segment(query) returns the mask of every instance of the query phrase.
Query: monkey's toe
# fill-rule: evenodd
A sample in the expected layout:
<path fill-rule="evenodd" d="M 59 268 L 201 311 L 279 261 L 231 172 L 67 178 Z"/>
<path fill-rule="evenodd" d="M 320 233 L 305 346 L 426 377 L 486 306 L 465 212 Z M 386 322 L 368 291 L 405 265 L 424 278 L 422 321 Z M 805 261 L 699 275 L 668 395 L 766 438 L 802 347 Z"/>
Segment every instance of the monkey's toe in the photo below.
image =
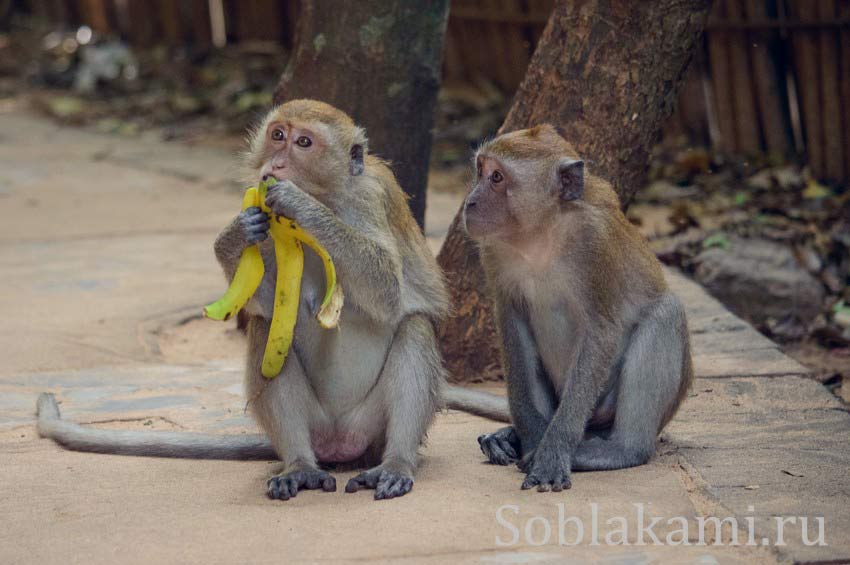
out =
<path fill-rule="evenodd" d="M 267 484 L 267 493 L 270 499 L 288 500 L 295 497 L 300 489 L 309 490 L 322 490 L 326 492 L 332 492 L 336 491 L 336 481 L 334 477 L 327 472 L 317 469 L 307 469 L 289 472 L 270 478 Z"/>
<path fill-rule="evenodd" d="M 406 494 L 411 491 L 414 481 L 412 477 L 407 474 L 389 470 L 379 467 L 361 473 L 349 480 L 345 488 L 346 492 L 351 493 L 356 492 L 361 489 L 375 489 L 374 499 L 378 500 L 392 499 Z"/>
<path fill-rule="evenodd" d="M 519 441 L 512 427 L 509 426 L 491 434 L 485 434 L 478 437 L 478 441 L 480 448 L 491 464 L 502 465 L 507 465 L 516 462 L 519 458 Z"/>
<path fill-rule="evenodd" d="M 363 472 L 349 480 L 346 485 L 345 490 L 348 493 L 354 493 L 361 489 L 375 489 L 377 486 L 380 470 L 378 469 L 372 469 Z"/>
<path fill-rule="evenodd" d="M 570 489 L 572 485 L 570 477 L 564 473 L 560 473 L 544 478 L 532 472 L 527 475 L 521 486 L 522 490 L 527 490 L 536 486 L 539 492 L 558 492 Z"/>
<path fill-rule="evenodd" d="M 402 496 L 411 491 L 414 482 L 412 477 L 387 471 L 383 471 L 379 478 L 374 497 L 377 500 L 390 499 Z"/>

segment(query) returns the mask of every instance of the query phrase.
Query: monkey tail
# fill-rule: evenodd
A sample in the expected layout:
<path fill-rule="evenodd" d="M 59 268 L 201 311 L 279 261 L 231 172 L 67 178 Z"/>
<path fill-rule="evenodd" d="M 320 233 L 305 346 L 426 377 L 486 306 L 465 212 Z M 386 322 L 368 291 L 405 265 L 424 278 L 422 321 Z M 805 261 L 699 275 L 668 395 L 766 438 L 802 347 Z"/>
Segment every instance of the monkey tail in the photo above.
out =
<path fill-rule="evenodd" d="M 54 395 L 49 393 L 40 393 L 37 403 L 37 427 L 40 437 L 52 439 L 67 449 L 79 451 L 125 455 L 201 459 L 247 460 L 251 459 L 272 460 L 279 459 L 273 448 L 261 435 L 222 436 L 175 432 L 107 430 L 93 428 L 62 420 Z"/>
<path fill-rule="evenodd" d="M 444 385 L 443 390 L 443 400 L 446 407 L 462 411 L 487 418 L 496 421 L 510 423 L 511 419 L 507 399 L 501 396 L 485 392 L 472 390 L 452 385 Z"/>

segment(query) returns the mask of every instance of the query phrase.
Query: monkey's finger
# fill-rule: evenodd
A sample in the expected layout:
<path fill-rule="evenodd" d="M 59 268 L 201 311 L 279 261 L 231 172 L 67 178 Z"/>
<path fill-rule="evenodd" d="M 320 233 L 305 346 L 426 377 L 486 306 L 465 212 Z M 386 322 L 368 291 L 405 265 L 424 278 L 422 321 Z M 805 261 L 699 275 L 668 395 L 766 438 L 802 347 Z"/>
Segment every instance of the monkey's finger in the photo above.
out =
<path fill-rule="evenodd" d="M 270 226 L 270 221 L 267 216 L 263 215 L 255 217 L 247 217 L 242 220 L 243 229 L 256 229 L 265 226 L 265 229 L 268 230 Z"/>
<path fill-rule="evenodd" d="M 375 495 L 375 500 L 389 499 L 401 496 L 408 493 L 412 489 L 413 479 L 402 476 L 391 475 L 388 479 L 378 484 Z"/>
<path fill-rule="evenodd" d="M 285 478 L 281 481 L 281 500 L 288 500 L 289 498 L 293 498 L 298 494 L 299 486 L 299 482 L 298 477 L 289 476 Z"/>
<path fill-rule="evenodd" d="M 301 472 L 292 476 L 298 480 L 298 486 L 313 490 L 320 488 L 327 491 L 329 487 L 333 492 L 336 488 L 335 479 L 326 472 L 317 470 Z"/>
<path fill-rule="evenodd" d="M 514 461 L 519 458 L 514 446 L 508 439 L 504 438 L 498 438 L 497 441 L 500 448 L 509 461 Z"/>
<path fill-rule="evenodd" d="M 324 480 L 321 485 L 322 490 L 326 492 L 335 492 L 337 489 L 336 483 L 336 479 L 332 476 L 328 475 Z"/>
<path fill-rule="evenodd" d="M 479 438 L 479 444 L 482 452 L 492 464 L 505 464 L 496 461 L 500 459 L 501 451 L 494 439 L 493 434 L 487 434 L 489 435 L 484 435 Z"/>
<path fill-rule="evenodd" d="M 357 492 L 360 488 L 360 484 L 353 478 L 347 482 L 345 489 L 345 493 L 352 493 Z"/>
<path fill-rule="evenodd" d="M 267 494 L 270 499 L 279 499 L 280 495 L 279 483 L 273 478 L 267 482 Z"/>
<path fill-rule="evenodd" d="M 372 471 L 366 471 L 356 476 L 349 480 L 346 486 L 346 492 L 356 492 L 361 488 L 375 489 L 379 480 L 379 473 Z"/>
<path fill-rule="evenodd" d="M 266 223 L 249 224 L 243 227 L 247 234 L 264 233 L 269 232 L 270 224 L 266 222 Z"/>
<path fill-rule="evenodd" d="M 268 232 L 259 232 L 250 234 L 246 237 L 246 241 L 250 244 L 255 244 L 264 241 L 268 238 Z"/>
<path fill-rule="evenodd" d="M 549 492 L 552 487 L 549 483 L 542 483 L 537 488 L 538 492 Z"/>
<path fill-rule="evenodd" d="M 489 459 L 492 464 L 500 465 L 504 466 L 508 464 L 510 460 L 507 454 L 503 450 L 500 443 L 495 439 L 491 439 L 488 443 L 490 452 Z"/>
<path fill-rule="evenodd" d="M 485 436 L 481 436 L 479 439 L 479 445 L 482 452 L 488 460 L 492 459 L 491 452 L 491 444 Z"/>
<path fill-rule="evenodd" d="M 292 491 L 288 483 L 289 479 L 277 476 L 270 479 L 267 484 L 267 493 L 269 498 L 283 500 L 287 500 L 297 494 L 297 487 L 294 494 Z"/>
<path fill-rule="evenodd" d="M 266 223 L 267 225 L 270 221 L 269 215 L 261 211 L 256 214 L 252 214 L 246 213 L 246 215 L 242 217 L 242 222 L 247 225 L 253 225 L 261 223 Z"/>
<path fill-rule="evenodd" d="M 527 475 L 527 476 L 521 486 L 522 490 L 527 490 L 531 488 L 540 484 L 540 479 L 533 475 Z"/>

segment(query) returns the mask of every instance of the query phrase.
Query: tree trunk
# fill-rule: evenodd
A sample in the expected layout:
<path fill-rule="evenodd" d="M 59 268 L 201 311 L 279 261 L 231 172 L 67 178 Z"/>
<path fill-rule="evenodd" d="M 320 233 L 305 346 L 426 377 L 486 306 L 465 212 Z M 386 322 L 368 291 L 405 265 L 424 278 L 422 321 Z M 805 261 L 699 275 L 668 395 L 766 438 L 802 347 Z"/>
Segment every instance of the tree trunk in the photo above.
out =
<path fill-rule="evenodd" d="M 695 48 L 702 35 L 710 7 L 710 0 L 659 0 L 635 2 L 631 0 L 558 0 L 526 73 L 501 132 L 507 132 L 546 122 L 562 126 L 572 144 L 588 163 L 592 172 L 610 181 L 626 206 L 644 179 L 650 151 L 672 109 Z M 476 249 L 464 234 L 457 215 L 437 259 L 448 277 L 455 315 L 441 327 L 440 341 L 452 381 L 493 380 L 502 376 L 490 302 L 483 294 L 483 274 Z"/>
<path fill-rule="evenodd" d="M 433 117 L 439 83 L 443 44 L 448 14 L 448 0 L 409 2 L 402 0 L 368 0 L 340 3 L 323 0 L 302 0 L 294 51 L 275 93 L 275 103 L 300 98 L 313 98 L 327 102 L 345 111 L 359 124 L 366 128 L 371 152 L 389 161 L 399 183 L 411 198 L 410 206 L 420 226 L 424 225 L 425 199 Z"/>

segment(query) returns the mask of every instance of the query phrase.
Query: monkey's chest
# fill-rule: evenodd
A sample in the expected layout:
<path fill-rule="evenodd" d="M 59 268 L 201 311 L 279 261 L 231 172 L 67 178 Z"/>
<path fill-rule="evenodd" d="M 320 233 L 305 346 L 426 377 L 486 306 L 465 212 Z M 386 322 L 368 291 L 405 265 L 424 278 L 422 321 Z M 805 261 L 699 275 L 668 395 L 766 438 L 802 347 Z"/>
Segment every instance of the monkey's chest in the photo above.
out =
<path fill-rule="evenodd" d="M 567 373 L 573 364 L 577 349 L 577 326 L 570 317 L 566 307 L 556 304 L 543 303 L 529 309 L 529 321 L 539 357 L 555 390 L 560 393 L 563 387 Z"/>

